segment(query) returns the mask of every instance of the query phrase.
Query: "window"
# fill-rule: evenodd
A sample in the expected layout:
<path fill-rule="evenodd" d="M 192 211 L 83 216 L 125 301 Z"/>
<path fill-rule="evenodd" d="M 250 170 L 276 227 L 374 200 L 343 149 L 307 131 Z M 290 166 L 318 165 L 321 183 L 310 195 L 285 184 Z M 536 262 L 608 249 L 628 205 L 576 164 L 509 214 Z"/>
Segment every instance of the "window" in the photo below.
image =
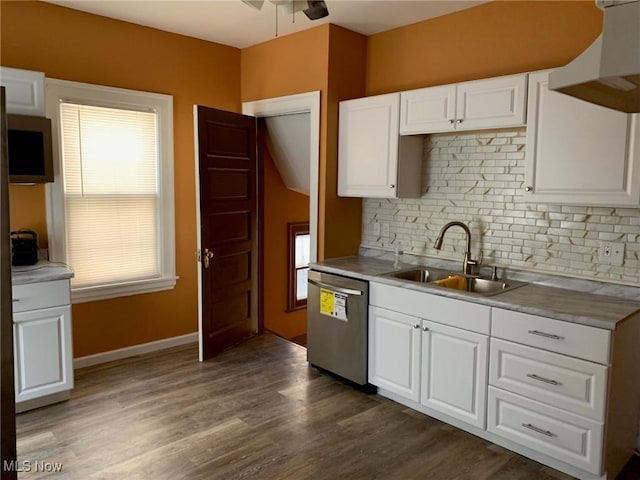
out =
<path fill-rule="evenodd" d="M 288 284 L 288 311 L 294 310 L 306 307 L 307 301 L 307 284 L 310 256 L 310 246 L 309 223 L 288 223 L 288 249 L 289 253 Z"/>
<path fill-rule="evenodd" d="M 49 189 L 48 215 L 52 231 L 50 245 L 52 260 L 68 263 L 75 273 L 71 282 L 73 303 L 169 289 L 175 285 L 173 189 L 172 97 L 163 95 L 47 79 L 47 115 L 51 118 L 54 138 L 55 182 Z"/>

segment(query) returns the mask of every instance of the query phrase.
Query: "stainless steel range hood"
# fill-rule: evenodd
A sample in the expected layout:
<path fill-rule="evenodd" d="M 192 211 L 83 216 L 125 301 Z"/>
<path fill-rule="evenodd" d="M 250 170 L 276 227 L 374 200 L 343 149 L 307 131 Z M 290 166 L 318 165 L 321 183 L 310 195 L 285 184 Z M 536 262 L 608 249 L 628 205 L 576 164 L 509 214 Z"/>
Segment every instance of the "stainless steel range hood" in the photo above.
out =
<path fill-rule="evenodd" d="M 603 32 L 590 47 L 574 60 L 565 66 L 551 73 L 549 79 L 549 88 L 599 105 L 629 113 L 640 113 L 640 0 L 596 0 L 596 4 L 604 10 Z"/>

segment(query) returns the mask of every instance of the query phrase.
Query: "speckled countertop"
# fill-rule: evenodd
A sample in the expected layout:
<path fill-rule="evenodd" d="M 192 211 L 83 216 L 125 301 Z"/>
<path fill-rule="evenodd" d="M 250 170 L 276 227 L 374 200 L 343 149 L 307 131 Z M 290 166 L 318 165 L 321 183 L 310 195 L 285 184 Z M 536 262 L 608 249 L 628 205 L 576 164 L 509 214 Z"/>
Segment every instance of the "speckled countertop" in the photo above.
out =
<path fill-rule="evenodd" d="M 20 285 L 40 282 L 44 282 L 65 279 L 73 278 L 73 272 L 70 268 L 63 264 L 50 262 L 45 260 L 42 260 L 34 265 L 24 266 L 12 267 L 12 285 Z"/>
<path fill-rule="evenodd" d="M 492 296 L 485 296 L 448 289 L 434 285 L 401 280 L 384 275 L 396 271 L 420 268 L 416 265 L 402 264 L 396 269 L 391 261 L 371 257 L 355 256 L 333 259 L 311 265 L 312 269 L 410 289 L 510 310 L 548 317 L 580 324 L 611 330 L 615 329 L 617 323 L 624 320 L 640 310 L 640 288 L 637 302 L 630 299 L 576 290 L 572 290 L 533 283 Z"/>

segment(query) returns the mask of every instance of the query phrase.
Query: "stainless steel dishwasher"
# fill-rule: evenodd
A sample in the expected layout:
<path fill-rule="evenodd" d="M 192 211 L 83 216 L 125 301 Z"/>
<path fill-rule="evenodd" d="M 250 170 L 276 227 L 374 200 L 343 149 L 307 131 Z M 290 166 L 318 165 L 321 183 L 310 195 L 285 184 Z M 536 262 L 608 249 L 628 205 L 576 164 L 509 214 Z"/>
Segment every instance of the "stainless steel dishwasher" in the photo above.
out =
<path fill-rule="evenodd" d="M 307 320 L 308 324 L 307 341 L 307 359 L 311 364 L 336 374 L 360 385 L 367 384 L 367 336 L 368 282 L 331 274 L 310 270 L 308 276 Z"/>

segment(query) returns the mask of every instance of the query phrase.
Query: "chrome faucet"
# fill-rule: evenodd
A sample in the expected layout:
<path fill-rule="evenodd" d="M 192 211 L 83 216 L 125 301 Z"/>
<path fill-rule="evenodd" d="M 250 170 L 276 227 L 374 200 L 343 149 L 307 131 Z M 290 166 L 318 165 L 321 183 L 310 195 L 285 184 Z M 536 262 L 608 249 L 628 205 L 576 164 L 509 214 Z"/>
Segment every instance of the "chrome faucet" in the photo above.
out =
<path fill-rule="evenodd" d="M 463 262 L 463 274 L 471 274 L 471 267 L 480 265 L 482 258 L 482 254 L 479 259 L 471 259 L 471 253 L 470 249 L 471 241 L 471 232 L 467 225 L 458 221 L 453 221 L 448 223 L 442 228 L 437 237 L 434 246 L 435 249 L 440 250 L 441 248 L 445 232 L 452 226 L 459 226 L 465 231 L 466 237 L 466 249 Z"/>

